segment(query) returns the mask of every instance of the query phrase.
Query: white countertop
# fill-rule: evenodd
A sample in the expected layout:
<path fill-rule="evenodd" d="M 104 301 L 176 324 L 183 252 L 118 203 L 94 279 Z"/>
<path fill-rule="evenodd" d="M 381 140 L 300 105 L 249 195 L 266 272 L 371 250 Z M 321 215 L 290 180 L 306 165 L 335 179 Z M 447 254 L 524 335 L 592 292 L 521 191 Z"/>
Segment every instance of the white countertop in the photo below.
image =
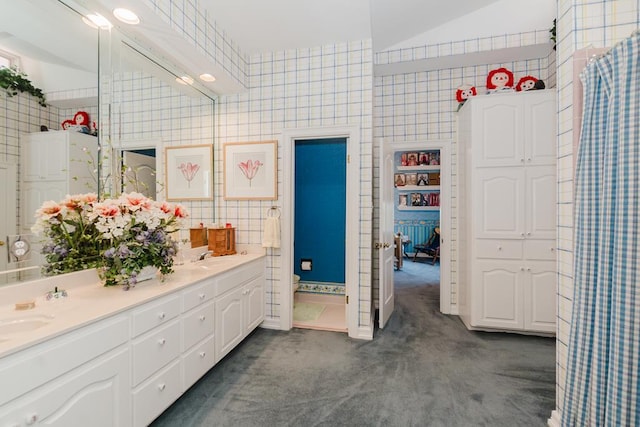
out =
<path fill-rule="evenodd" d="M 58 276 L 13 286 L 0 287 L 0 325 L 3 321 L 15 319 L 45 318 L 49 321 L 46 325 L 30 331 L 6 334 L 0 333 L 0 359 L 28 347 L 121 312 L 163 296 L 180 290 L 199 281 L 206 279 L 265 256 L 263 251 L 219 257 L 210 257 L 202 261 L 194 262 L 187 261 L 184 265 L 174 265 L 175 272 L 165 277 L 164 281 L 157 279 L 145 281 L 125 292 L 121 286 L 104 287 L 100 281 L 95 270 L 90 270 Z M 68 297 L 46 301 L 46 293 L 56 286 L 67 291 Z M 15 304 L 26 300 L 35 300 L 36 308 L 25 310 L 15 310 Z"/>

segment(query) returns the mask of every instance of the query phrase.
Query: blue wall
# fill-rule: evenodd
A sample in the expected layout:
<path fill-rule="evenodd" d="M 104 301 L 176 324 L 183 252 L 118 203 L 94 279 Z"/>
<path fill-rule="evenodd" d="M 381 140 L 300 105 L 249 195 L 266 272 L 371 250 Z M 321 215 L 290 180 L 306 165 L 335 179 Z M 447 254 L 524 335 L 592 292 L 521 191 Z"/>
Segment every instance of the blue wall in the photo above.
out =
<path fill-rule="evenodd" d="M 300 276 L 302 281 L 310 281 L 340 283 L 345 283 L 346 191 L 346 138 L 295 141 L 295 185 L 294 272 Z M 301 271 L 300 266 L 301 259 L 313 259 L 312 271 Z"/>

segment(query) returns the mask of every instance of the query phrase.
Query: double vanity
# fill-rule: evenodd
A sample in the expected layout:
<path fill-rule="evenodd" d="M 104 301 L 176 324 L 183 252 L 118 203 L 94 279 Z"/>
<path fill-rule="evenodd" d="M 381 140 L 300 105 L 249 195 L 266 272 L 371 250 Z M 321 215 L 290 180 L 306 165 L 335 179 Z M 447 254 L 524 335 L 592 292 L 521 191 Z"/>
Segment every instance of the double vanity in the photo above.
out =
<path fill-rule="evenodd" d="M 147 426 L 263 321 L 265 301 L 265 258 L 263 253 L 255 253 L 211 258 L 174 267 L 175 272 L 163 281 L 156 279 L 143 282 L 126 292 L 119 287 L 104 288 L 93 270 L 53 277 L 25 285 L 0 289 L 0 426 L 26 426 L 42 424 L 60 426 Z M 47 297 L 47 293 L 56 288 L 66 290 L 67 296 Z M 16 311 L 15 303 L 29 304 L 35 300 L 35 308 Z"/>

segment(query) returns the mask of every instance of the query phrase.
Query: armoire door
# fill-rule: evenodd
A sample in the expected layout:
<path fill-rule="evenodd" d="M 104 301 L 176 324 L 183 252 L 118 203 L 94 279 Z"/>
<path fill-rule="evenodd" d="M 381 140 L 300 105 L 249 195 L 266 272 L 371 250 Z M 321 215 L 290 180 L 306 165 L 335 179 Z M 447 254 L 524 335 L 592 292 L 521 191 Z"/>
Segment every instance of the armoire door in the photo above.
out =
<path fill-rule="evenodd" d="M 525 230 L 524 215 L 525 203 L 524 196 L 525 190 L 524 171 L 520 168 L 477 168 L 475 171 L 472 197 L 475 199 L 473 205 L 478 209 L 473 212 L 472 219 L 475 223 L 475 237 L 480 238 L 523 238 Z"/>

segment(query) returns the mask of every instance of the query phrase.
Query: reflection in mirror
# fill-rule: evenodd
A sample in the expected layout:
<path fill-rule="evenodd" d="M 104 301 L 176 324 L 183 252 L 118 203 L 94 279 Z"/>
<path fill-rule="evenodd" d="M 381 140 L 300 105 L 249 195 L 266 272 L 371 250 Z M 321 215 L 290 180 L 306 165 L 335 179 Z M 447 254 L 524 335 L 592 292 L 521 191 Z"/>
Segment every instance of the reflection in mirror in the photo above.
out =
<path fill-rule="evenodd" d="M 71 133 L 59 131 L 61 122 L 80 110 L 88 112 L 92 121 L 96 121 L 101 145 L 100 152 L 106 154 L 99 160 L 92 148 L 59 160 L 83 169 L 72 176 L 79 176 L 87 170 L 93 179 L 107 184 L 101 192 L 116 196 L 120 192 L 144 189 L 157 200 L 164 200 L 164 147 L 174 145 L 213 144 L 214 121 L 214 104 L 212 96 L 202 91 L 176 83 L 177 72 L 170 72 L 173 66 L 157 65 L 163 61 L 151 61 L 143 47 L 126 43 L 116 29 L 112 29 L 109 40 L 105 44 L 101 33 L 100 63 L 109 65 L 98 72 L 98 31 L 85 25 L 74 11 L 61 2 L 54 0 L 0 0 L 6 14 L 0 17 L 0 51 L 12 53 L 34 84 L 44 90 L 49 106 L 45 108 L 37 106 L 37 100 L 23 94 L 10 98 L 0 93 L 0 117 L 6 117 L 0 124 L 0 178 L 9 184 L 0 187 L 0 197 L 18 202 L 1 216 L 6 224 L 0 224 L 0 284 L 33 279 L 39 275 L 42 260 L 37 243 L 30 234 L 30 227 L 26 218 L 32 221 L 36 205 L 42 200 L 62 200 L 68 192 L 54 192 L 46 188 L 37 193 L 38 198 L 24 196 L 31 190 L 22 171 L 26 160 L 20 150 L 22 134 L 39 132 L 41 124 L 50 129 L 48 136 Z M 184 201 L 191 214 L 191 223 L 209 222 L 214 219 L 213 201 Z M 26 36 L 46 33 L 52 46 L 31 39 L 10 45 L 4 41 L 17 37 L 19 27 L 24 27 Z M 7 235 L 24 248 L 28 244 L 28 256 L 9 258 Z M 146 162 L 150 166 L 133 165 L 132 153 L 151 154 Z M 80 58 L 93 58 L 93 66 L 74 64 Z M 27 54 L 18 50 L 17 45 L 31 47 Z M 98 103 L 98 74 L 100 74 L 100 103 Z M 85 193 L 96 189 L 85 186 L 80 192 Z M 31 208 L 24 208 L 25 200 L 31 200 Z M 47 54 L 36 58 L 36 51 Z M 148 170 L 145 182 L 140 178 Z M 57 163 L 49 158 L 48 165 Z M 63 40 L 63 34 L 68 34 L 68 40 Z M 86 42 L 93 47 L 80 46 Z"/>
<path fill-rule="evenodd" d="M 0 91 L 0 172 L 3 184 L 0 197 L 11 202 L 2 205 L 0 219 L 0 284 L 32 279 L 39 275 L 41 259 L 37 242 L 33 239 L 30 228 L 34 221 L 35 208 L 44 200 L 59 199 L 66 194 L 72 181 L 68 155 L 59 148 L 71 131 L 62 132 L 61 124 L 64 120 L 72 120 L 78 111 L 86 112 L 91 122 L 97 120 L 98 102 L 97 72 L 98 68 L 98 32 L 83 23 L 79 14 L 63 3 L 55 0 L 26 0 L 20 1 L 0 0 L 3 12 L 0 16 L 0 55 L 5 60 L 4 64 L 25 74 L 32 84 L 43 91 L 48 105 L 44 107 L 39 105 L 37 98 L 25 93 L 9 96 L 4 90 Z M 87 154 L 97 156 L 97 143 L 95 137 L 77 134 L 94 151 L 79 155 L 78 161 L 85 162 Z M 79 176 L 90 175 L 86 168 L 77 163 Z M 45 128 L 50 132 L 41 132 Z"/>

